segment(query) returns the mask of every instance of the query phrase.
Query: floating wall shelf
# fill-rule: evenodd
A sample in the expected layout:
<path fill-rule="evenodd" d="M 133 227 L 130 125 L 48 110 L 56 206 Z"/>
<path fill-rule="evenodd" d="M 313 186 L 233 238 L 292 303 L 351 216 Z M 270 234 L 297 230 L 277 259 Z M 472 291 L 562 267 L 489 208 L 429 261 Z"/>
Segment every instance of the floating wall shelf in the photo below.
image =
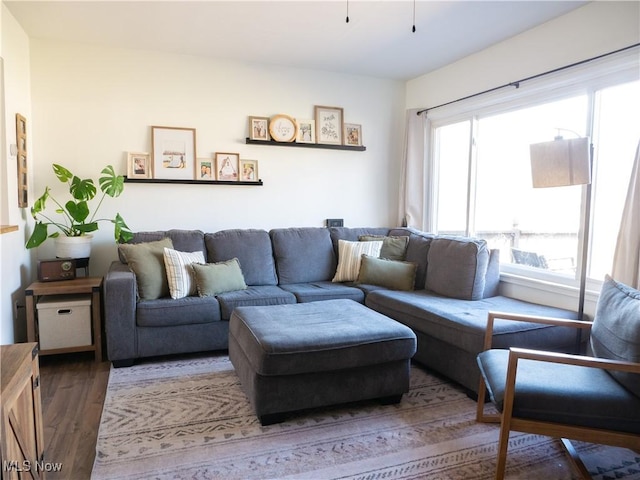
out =
<path fill-rule="evenodd" d="M 260 140 L 251 140 L 250 138 L 246 138 L 246 144 L 273 146 L 296 147 L 310 148 L 329 149 L 337 150 L 360 151 L 365 151 L 367 147 L 363 146 L 337 145 L 326 144 L 308 143 L 286 142 L 279 142 L 272 140 L 268 141 Z"/>
<path fill-rule="evenodd" d="M 129 178 L 125 176 L 123 180 L 127 183 L 163 184 L 186 184 L 209 185 L 219 185 L 242 186 L 262 186 L 263 184 L 262 180 L 254 181 L 225 181 L 203 180 L 191 180 L 185 179 L 181 180 L 163 179 L 147 179 Z"/>

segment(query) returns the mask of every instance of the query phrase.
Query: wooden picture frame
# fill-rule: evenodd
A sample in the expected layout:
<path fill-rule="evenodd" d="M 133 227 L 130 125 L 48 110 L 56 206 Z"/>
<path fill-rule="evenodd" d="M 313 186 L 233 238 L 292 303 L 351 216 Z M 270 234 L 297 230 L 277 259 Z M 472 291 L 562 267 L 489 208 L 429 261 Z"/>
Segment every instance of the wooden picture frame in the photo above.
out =
<path fill-rule="evenodd" d="M 127 163 L 128 178 L 138 178 L 147 179 L 152 178 L 152 172 L 151 155 L 148 153 L 128 152 Z"/>
<path fill-rule="evenodd" d="M 241 159 L 239 171 L 240 171 L 240 180 L 246 182 L 255 182 L 259 181 L 258 166 L 258 160 L 253 160 Z"/>
<path fill-rule="evenodd" d="M 210 181 L 215 180 L 214 167 L 214 160 L 206 158 L 197 159 L 197 163 L 196 180 L 203 181 Z"/>
<path fill-rule="evenodd" d="M 221 181 L 239 181 L 239 153 L 216 152 L 215 156 L 216 174 L 216 180 Z"/>
<path fill-rule="evenodd" d="M 28 208 L 28 179 L 27 156 L 27 125 L 26 118 L 20 114 L 16 112 L 16 125 L 17 165 L 18 207 L 21 208 Z"/>
<path fill-rule="evenodd" d="M 343 117 L 343 108 L 339 107 L 319 106 L 314 106 L 314 112 L 316 127 L 316 140 L 318 144 L 343 145 L 343 128 L 344 124 Z"/>
<path fill-rule="evenodd" d="M 360 124 L 344 123 L 344 144 L 350 146 L 362 146 L 362 127 Z"/>
<path fill-rule="evenodd" d="M 297 143 L 307 143 L 312 144 L 316 143 L 316 125 L 315 120 L 311 119 L 296 119 L 296 123 L 298 127 L 297 135 L 296 140 Z"/>
<path fill-rule="evenodd" d="M 194 128 L 152 126 L 152 144 L 153 178 L 158 179 L 181 180 L 193 180 L 195 175 L 196 143 L 196 132 Z"/>
<path fill-rule="evenodd" d="M 267 117 L 249 116 L 249 137 L 251 140 L 268 141 L 270 140 L 269 129 L 269 118 Z"/>

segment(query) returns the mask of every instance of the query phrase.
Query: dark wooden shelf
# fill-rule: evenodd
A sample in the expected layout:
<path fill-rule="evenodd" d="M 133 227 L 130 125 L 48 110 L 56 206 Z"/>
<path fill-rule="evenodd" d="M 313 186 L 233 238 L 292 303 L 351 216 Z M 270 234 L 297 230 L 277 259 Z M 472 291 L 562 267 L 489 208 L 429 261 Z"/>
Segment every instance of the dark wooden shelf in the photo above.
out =
<path fill-rule="evenodd" d="M 365 151 L 367 147 L 363 146 L 337 145 L 326 144 L 310 143 L 284 142 L 279 142 L 272 140 L 267 141 L 259 140 L 252 140 L 247 137 L 246 140 L 246 144 L 275 146 L 294 147 L 329 149 L 336 150 L 359 151 Z"/>
<path fill-rule="evenodd" d="M 180 179 L 176 180 L 166 179 L 147 179 L 129 178 L 125 176 L 123 182 L 128 183 L 162 184 L 186 184 L 209 185 L 253 186 L 262 186 L 263 182 L 261 179 L 257 181 L 227 181 L 205 180 L 198 180 Z"/>

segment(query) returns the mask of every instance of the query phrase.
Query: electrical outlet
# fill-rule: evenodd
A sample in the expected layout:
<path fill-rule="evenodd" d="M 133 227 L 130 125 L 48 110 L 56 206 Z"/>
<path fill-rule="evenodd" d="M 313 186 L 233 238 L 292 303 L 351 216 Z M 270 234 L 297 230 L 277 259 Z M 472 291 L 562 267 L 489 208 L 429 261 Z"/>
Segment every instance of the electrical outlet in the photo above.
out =
<path fill-rule="evenodd" d="M 343 219 L 326 219 L 326 226 L 329 227 L 342 227 L 344 226 L 344 222 Z"/>

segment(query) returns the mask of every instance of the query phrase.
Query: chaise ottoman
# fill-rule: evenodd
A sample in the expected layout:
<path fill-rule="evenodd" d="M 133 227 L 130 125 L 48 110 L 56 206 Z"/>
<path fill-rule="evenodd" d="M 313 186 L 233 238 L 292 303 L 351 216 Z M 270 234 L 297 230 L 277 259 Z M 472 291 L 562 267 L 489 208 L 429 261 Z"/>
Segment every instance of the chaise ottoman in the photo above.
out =
<path fill-rule="evenodd" d="M 316 407 L 370 399 L 380 399 L 385 403 L 397 403 L 409 388 L 410 361 L 416 350 L 416 338 L 411 329 L 352 300 L 341 299 L 288 305 L 237 307 L 231 315 L 229 329 L 229 356 L 244 389 L 262 425 L 283 421 L 285 413 Z"/>

